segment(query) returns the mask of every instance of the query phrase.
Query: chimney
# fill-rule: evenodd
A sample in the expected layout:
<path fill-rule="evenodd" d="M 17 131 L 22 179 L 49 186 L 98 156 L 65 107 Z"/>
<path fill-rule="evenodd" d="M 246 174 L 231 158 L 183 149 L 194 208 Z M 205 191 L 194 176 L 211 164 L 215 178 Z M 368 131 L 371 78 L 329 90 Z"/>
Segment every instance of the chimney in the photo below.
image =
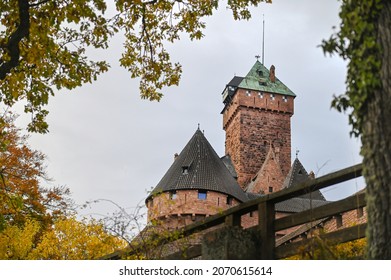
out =
<path fill-rule="evenodd" d="M 178 153 L 175 153 L 174 156 L 174 162 L 178 157 L 179 156 Z"/>
<path fill-rule="evenodd" d="M 269 77 L 271 82 L 274 83 L 275 83 L 275 67 L 276 66 L 272 65 L 271 64 Z"/>

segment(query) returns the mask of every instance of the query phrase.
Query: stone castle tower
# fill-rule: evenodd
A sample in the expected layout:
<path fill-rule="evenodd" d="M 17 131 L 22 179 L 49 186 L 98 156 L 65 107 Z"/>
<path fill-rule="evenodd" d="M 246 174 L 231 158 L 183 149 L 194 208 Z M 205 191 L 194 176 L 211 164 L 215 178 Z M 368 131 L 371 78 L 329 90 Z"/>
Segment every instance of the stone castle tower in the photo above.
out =
<path fill-rule="evenodd" d="M 291 132 L 290 119 L 293 114 L 293 110 L 295 94 L 280 81 L 275 75 L 275 67 L 271 66 L 270 71 L 257 60 L 248 74 L 244 77 L 235 76 L 226 86 L 223 92 L 223 127 L 226 132 L 226 155 L 220 159 L 199 128 L 178 156 L 176 156 L 174 162 L 146 200 L 149 221 L 162 221 L 166 228 L 178 228 L 199 220 L 269 192 L 277 191 L 297 176 L 291 172 Z M 249 225 L 257 218 L 249 217 Z"/>
<path fill-rule="evenodd" d="M 264 185 L 261 190 L 265 193 L 278 190 L 283 180 L 289 172 L 291 163 L 291 130 L 290 119 L 294 112 L 294 102 L 295 94 L 278 79 L 275 74 L 275 68 L 273 64 L 269 70 L 257 60 L 245 77 L 236 76 L 228 83 L 223 92 L 223 102 L 225 106 L 222 112 L 223 116 L 223 128 L 226 133 L 225 152 L 231 159 L 237 174 L 239 185 L 244 189 L 256 178 L 261 169 L 267 170 L 270 178 L 262 178 Z M 270 177 L 274 177 L 274 186 Z"/>

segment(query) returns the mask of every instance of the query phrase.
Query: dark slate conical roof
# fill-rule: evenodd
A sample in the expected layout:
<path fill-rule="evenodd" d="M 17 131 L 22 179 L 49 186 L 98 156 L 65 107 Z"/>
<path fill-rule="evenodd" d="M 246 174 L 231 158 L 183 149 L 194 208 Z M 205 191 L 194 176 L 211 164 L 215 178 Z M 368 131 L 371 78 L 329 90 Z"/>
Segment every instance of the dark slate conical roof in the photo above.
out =
<path fill-rule="evenodd" d="M 151 193 L 149 197 L 154 194 L 161 192 L 180 190 L 187 190 L 191 189 L 198 190 L 205 190 L 218 192 L 232 196 L 242 202 L 249 200 L 244 192 L 233 177 L 223 162 L 214 150 L 201 131 L 198 128 L 195 133 L 158 184 Z"/>

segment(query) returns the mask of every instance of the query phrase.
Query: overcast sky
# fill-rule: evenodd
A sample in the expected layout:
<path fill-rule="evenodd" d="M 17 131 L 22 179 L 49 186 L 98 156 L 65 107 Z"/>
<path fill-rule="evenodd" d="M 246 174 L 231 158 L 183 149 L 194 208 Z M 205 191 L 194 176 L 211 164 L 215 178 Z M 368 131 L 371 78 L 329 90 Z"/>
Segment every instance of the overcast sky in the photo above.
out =
<path fill-rule="evenodd" d="M 339 26 L 339 2 L 326 0 L 319 1 L 303 0 L 274 0 L 272 4 L 264 4 L 253 10 L 253 18 L 249 21 L 235 22 L 224 4 L 213 17 L 207 19 L 207 28 L 202 41 L 192 42 L 185 38 L 169 47 L 173 60 L 182 62 L 183 72 L 180 86 L 163 90 L 166 96 L 158 103 L 139 99 L 138 81 L 130 79 L 129 73 L 118 66 L 122 43 L 120 36 L 112 41 L 112 48 L 102 55 L 112 64 L 112 69 L 98 79 L 95 83 L 70 92 L 62 92 L 50 100 L 49 117 L 50 133 L 45 135 L 33 135 L 30 140 L 32 147 L 43 151 L 48 157 L 48 173 L 55 180 L 54 184 L 68 186 L 72 191 L 72 197 L 80 204 L 88 200 L 103 198 L 112 200 L 126 208 L 134 207 L 147 196 L 147 190 L 156 185 L 171 165 L 175 153 L 179 153 L 195 132 L 199 122 L 206 137 L 220 156 L 224 156 L 224 142 L 225 134 L 222 128 L 222 105 L 221 92 L 234 75 L 245 76 L 256 60 L 255 55 L 262 53 L 262 13 L 266 21 L 265 46 L 265 66 L 275 65 L 277 77 L 297 95 L 295 102 L 295 113 L 292 119 L 292 161 L 296 150 L 300 150 L 299 157 L 307 171 L 313 171 L 319 176 L 360 162 L 359 140 L 350 138 L 347 116 L 329 108 L 333 95 L 344 91 L 346 64 L 337 57 L 325 57 L 318 45 L 332 33 L 332 26 Z M 348 191 L 332 190 L 324 192 L 327 199 L 333 199 L 355 191 L 363 185 L 358 181 L 353 183 Z M 87 209 L 84 213 L 98 212 L 104 214 L 110 209 L 106 203 L 92 209 Z"/>

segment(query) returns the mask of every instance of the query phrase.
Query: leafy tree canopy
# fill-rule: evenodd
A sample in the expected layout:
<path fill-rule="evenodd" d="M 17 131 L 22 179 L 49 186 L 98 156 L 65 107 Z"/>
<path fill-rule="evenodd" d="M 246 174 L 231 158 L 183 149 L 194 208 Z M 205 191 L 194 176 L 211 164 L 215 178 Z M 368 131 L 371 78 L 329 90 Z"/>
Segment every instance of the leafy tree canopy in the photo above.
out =
<path fill-rule="evenodd" d="M 44 233 L 40 241 L 27 257 L 33 259 L 64 260 L 83 260 L 98 259 L 107 254 L 112 253 L 116 250 L 123 249 L 126 243 L 121 239 L 107 233 L 103 224 L 95 220 L 87 220 L 79 221 L 74 217 L 66 217 L 55 222 L 52 228 Z"/>
<path fill-rule="evenodd" d="M 56 220 L 52 226 L 43 230 L 41 229 L 42 224 L 35 220 L 28 218 L 23 225 L 10 225 L 0 232 L 0 259 L 23 259 L 70 260 L 86 260 L 97 259 L 105 255 L 112 253 L 116 250 L 123 249 L 125 245 L 124 241 L 107 233 L 102 223 L 94 220 L 86 220 L 78 221 L 75 217 L 69 216 Z"/>
<path fill-rule="evenodd" d="M 45 154 L 30 148 L 27 141 L 28 137 L 22 134 L 14 123 L 16 116 L 6 111 L 0 118 L 0 259 L 94 259 L 110 253 L 125 246 L 125 242 L 121 239 L 114 236 L 107 231 L 103 223 L 92 219 L 79 221 L 75 217 L 74 203 L 69 197 L 69 189 L 62 187 L 49 188 L 42 186 L 50 181 L 45 170 Z"/>
<path fill-rule="evenodd" d="M 46 173 L 45 167 L 45 155 L 38 151 L 31 149 L 27 142 L 28 137 L 21 134 L 20 129 L 17 128 L 14 123 L 16 117 L 11 113 L 5 113 L 0 119 L 0 225 L 0 231 L 8 225 L 19 225 L 24 223 L 26 219 L 31 218 L 40 221 L 44 227 L 50 224 L 56 219 L 69 211 L 72 204 L 68 197 L 69 193 L 69 189 L 62 187 L 56 187 L 48 188 L 42 185 L 50 181 Z"/>
<path fill-rule="evenodd" d="M 362 133 L 363 120 L 368 112 L 368 105 L 376 90 L 380 89 L 381 81 L 379 73 L 381 65 L 381 48 L 377 41 L 378 35 L 377 20 L 383 7 L 382 0 L 367 0 L 353 1 L 343 0 L 340 13 L 341 23 L 339 31 L 332 35 L 328 40 L 324 40 L 322 46 L 325 53 L 336 54 L 349 61 L 346 82 L 346 93 L 335 97 L 331 105 L 339 111 L 349 111 L 349 121 L 352 126 L 352 134 L 359 137 Z"/>
<path fill-rule="evenodd" d="M 340 30 L 331 36 L 330 40 L 322 42 L 324 51 L 330 53 L 335 53 L 348 60 L 348 64 L 345 93 L 335 98 L 332 105 L 340 111 L 348 111 L 353 134 L 360 137 L 362 142 L 361 153 L 363 157 L 363 173 L 367 183 L 366 196 L 368 216 L 367 239 L 367 256 L 371 259 L 391 259 L 390 233 L 391 221 L 389 213 L 391 192 L 390 186 L 391 156 L 390 150 L 391 136 L 391 130 L 389 125 L 391 101 L 391 47 L 391 2 L 387 0 L 360 0 L 354 1 L 342 0 L 340 16 L 341 20 Z"/>
<path fill-rule="evenodd" d="M 124 34 L 124 49 L 119 63 L 130 72 L 132 78 L 140 78 L 140 94 L 143 99 L 160 100 L 163 95 L 162 88 L 166 86 L 178 85 L 182 71 L 179 63 L 173 63 L 166 48 L 167 43 L 173 43 L 180 38 L 181 33 L 187 33 L 191 39 L 202 39 L 205 25 L 202 19 L 213 14 L 221 2 L 217 0 L 114 0 L 116 12 L 113 16 L 106 16 L 107 0 L 7 0 L 0 3 L 0 101 L 9 106 L 20 100 L 26 101 L 25 112 L 31 114 L 32 120 L 28 127 L 30 131 L 45 133 L 49 130 L 45 118 L 48 112 L 44 107 L 48 104 L 49 98 L 61 89 L 72 89 L 96 80 L 99 74 L 108 71 L 110 65 L 105 61 L 96 61 L 88 58 L 87 49 L 107 49 L 110 38 L 120 31 Z M 228 0 L 227 7 L 232 9 L 234 19 L 247 19 L 251 17 L 248 7 L 252 5 L 256 6 L 261 2 L 272 2 L 268 0 Z"/>

